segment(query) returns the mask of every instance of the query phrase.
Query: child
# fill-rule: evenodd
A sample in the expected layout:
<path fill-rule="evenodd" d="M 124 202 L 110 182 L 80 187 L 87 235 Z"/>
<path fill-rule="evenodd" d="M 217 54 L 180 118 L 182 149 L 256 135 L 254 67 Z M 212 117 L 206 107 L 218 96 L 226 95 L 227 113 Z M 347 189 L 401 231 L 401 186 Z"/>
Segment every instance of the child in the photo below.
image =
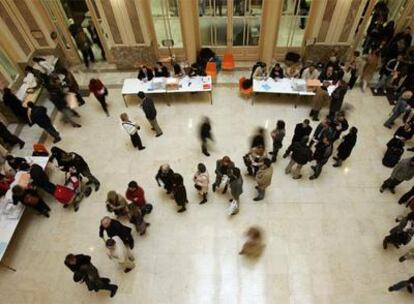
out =
<path fill-rule="evenodd" d="M 199 163 L 197 169 L 198 167 L 198 170 L 195 174 L 193 179 L 195 183 L 195 187 L 199 192 L 203 199 L 199 204 L 203 204 L 207 202 L 207 196 L 209 184 L 209 175 L 208 173 L 205 165 L 201 163 Z"/>
<path fill-rule="evenodd" d="M 142 144 L 141 139 L 138 133 L 138 131 L 140 128 L 138 125 L 130 121 L 127 114 L 123 112 L 120 116 L 122 126 L 129 135 L 130 135 L 131 141 L 134 147 L 138 147 L 138 150 L 142 150 L 146 148 Z"/>

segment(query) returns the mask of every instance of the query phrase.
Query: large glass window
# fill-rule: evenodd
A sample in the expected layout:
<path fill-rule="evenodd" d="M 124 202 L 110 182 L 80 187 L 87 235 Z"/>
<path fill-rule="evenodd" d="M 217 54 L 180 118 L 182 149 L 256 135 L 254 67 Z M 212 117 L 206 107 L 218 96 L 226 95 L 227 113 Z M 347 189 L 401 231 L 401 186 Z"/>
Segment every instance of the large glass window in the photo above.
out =
<path fill-rule="evenodd" d="M 4 74 L 12 81 L 13 81 L 17 78 L 18 74 L 18 71 L 13 63 L 9 58 L 6 53 L 4 53 L 0 48 L 0 67 L 3 75 Z"/>
<path fill-rule="evenodd" d="M 183 46 L 179 13 L 178 0 L 150 0 L 151 4 L 152 16 L 154 26 L 157 38 L 158 47 L 163 47 L 163 41 L 168 40 L 173 40 L 174 44 L 174 47 L 182 48 Z"/>
<path fill-rule="evenodd" d="M 234 0 L 233 21 L 233 46 L 257 46 L 259 43 L 261 20 L 262 12 L 262 0 L 247 0 L 243 1 L 239 0 Z"/>
<path fill-rule="evenodd" d="M 227 42 L 227 25 L 228 21 L 227 17 L 228 13 L 228 6 L 227 0 L 199 0 L 198 3 L 200 31 L 201 37 L 201 44 L 204 46 L 226 46 Z"/>
<path fill-rule="evenodd" d="M 311 0 L 284 0 L 283 4 L 281 20 L 279 25 L 279 29 L 277 41 L 277 47 L 298 47 L 302 46 L 306 25 L 308 21 L 309 13 L 311 4 Z"/>

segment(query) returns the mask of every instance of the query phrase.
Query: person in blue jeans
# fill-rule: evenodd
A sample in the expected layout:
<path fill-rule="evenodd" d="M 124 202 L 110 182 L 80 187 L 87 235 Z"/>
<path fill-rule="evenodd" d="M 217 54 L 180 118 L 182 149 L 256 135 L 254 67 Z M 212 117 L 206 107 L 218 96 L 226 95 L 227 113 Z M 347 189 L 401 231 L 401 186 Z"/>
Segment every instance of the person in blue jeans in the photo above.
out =
<path fill-rule="evenodd" d="M 408 109 L 408 101 L 412 98 L 413 94 L 412 92 L 407 90 L 407 91 L 403 92 L 403 93 L 397 101 L 390 114 L 390 116 L 384 124 L 384 126 L 390 129 L 391 129 L 393 124 L 396 119 Z"/>

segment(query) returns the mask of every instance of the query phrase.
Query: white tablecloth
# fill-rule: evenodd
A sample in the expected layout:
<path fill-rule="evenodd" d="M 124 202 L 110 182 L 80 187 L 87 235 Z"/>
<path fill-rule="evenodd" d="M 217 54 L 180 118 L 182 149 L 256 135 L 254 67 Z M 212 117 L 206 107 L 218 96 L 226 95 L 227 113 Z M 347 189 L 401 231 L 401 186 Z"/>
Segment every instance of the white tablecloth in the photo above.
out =
<path fill-rule="evenodd" d="M 12 206 L 8 207 L 12 200 L 12 192 L 11 190 L 18 180 L 20 175 L 25 172 L 17 172 L 14 181 L 11 185 L 9 190 L 0 202 L 0 262 L 3 257 L 15 231 L 17 226 L 20 221 L 23 214 L 25 208 L 21 203 L 16 206 Z M 49 157 L 25 157 L 29 163 L 35 163 L 45 169 L 49 159 Z M 6 208 L 10 211 L 5 212 Z"/>
<path fill-rule="evenodd" d="M 286 94 L 306 95 L 311 96 L 316 94 L 313 92 L 308 92 L 306 89 L 306 81 L 301 79 L 297 79 L 293 80 L 286 78 L 274 80 L 273 78 L 266 78 L 268 79 L 261 80 L 253 79 L 253 92 L 258 93 L 263 93 Z M 296 82 L 305 88 L 304 90 L 298 90 L 295 85 L 294 81 Z"/>
<path fill-rule="evenodd" d="M 203 76 L 190 77 L 186 76 L 179 79 L 178 85 L 178 89 L 174 90 L 170 89 L 167 89 L 166 84 L 167 78 L 154 78 L 150 81 L 144 82 L 136 78 L 132 79 L 125 79 L 124 82 L 121 93 L 124 95 L 131 95 L 136 94 L 141 91 L 147 94 L 156 93 L 174 93 L 197 92 L 208 92 L 212 90 L 212 80 L 210 76 L 202 77 Z M 161 85 L 159 86 L 154 85 L 154 82 L 161 82 Z"/>

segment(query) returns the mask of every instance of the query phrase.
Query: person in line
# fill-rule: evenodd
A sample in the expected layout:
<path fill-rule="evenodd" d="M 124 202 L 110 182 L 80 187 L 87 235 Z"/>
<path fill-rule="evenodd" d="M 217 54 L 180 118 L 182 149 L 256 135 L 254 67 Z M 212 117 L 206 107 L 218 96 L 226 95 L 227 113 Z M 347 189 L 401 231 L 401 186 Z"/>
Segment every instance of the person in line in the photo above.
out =
<path fill-rule="evenodd" d="M 161 62 L 156 62 L 156 64 L 154 68 L 154 71 L 155 77 L 169 77 L 170 75 L 170 74 L 167 67 Z"/>
<path fill-rule="evenodd" d="M 332 154 L 333 150 L 333 146 L 331 141 L 328 137 L 324 137 L 321 141 L 316 144 L 314 153 L 313 158 L 316 162 L 316 165 L 311 167 L 315 173 L 308 179 L 312 180 L 318 178 L 321 172 L 323 167 L 327 162 Z"/>
<path fill-rule="evenodd" d="M 142 187 L 140 187 L 136 181 L 131 181 L 128 183 L 128 187 L 125 195 L 127 199 L 133 203 L 139 208 L 140 208 L 142 214 L 145 215 L 148 207 L 146 206 L 147 204 L 144 191 Z"/>
<path fill-rule="evenodd" d="M 273 67 L 270 72 L 269 77 L 275 80 L 278 79 L 283 79 L 284 77 L 284 73 L 282 68 L 279 63 L 276 63 Z"/>
<path fill-rule="evenodd" d="M 38 125 L 39 127 L 43 129 L 50 135 L 54 138 L 53 144 L 54 143 L 61 141 L 60 133 L 56 130 L 47 114 L 47 110 L 45 107 L 41 106 L 35 106 L 33 102 L 28 102 L 27 107 L 28 105 L 28 113 L 27 111 L 29 124 L 31 126 L 34 124 Z"/>
<path fill-rule="evenodd" d="M 139 234 L 140 236 L 145 235 L 147 227 L 151 225 L 144 220 L 144 215 L 141 210 L 136 204 L 132 203 L 131 203 L 127 205 L 128 212 L 128 216 L 129 222 L 135 226 L 136 230 Z"/>
<path fill-rule="evenodd" d="M 247 165 L 248 174 L 251 176 L 256 176 L 257 173 L 259 169 L 262 165 L 264 160 L 265 159 L 267 154 L 266 151 L 263 146 L 259 145 L 260 146 L 252 147 L 248 154 L 244 156 L 244 160 L 246 167 Z"/>
<path fill-rule="evenodd" d="M 207 197 L 209 185 L 209 175 L 206 167 L 203 163 L 199 163 L 197 167 L 197 170 L 193 178 L 195 185 L 194 185 L 198 192 L 202 197 L 202 201 L 198 204 L 203 204 L 207 202 Z"/>
<path fill-rule="evenodd" d="M 160 167 L 155 178 L 159 187 L 162 187 L 167 191 L 167 195 L 171 193 L 173 189 L 174 175 L 174 171 L 170 168 L 169 164 L 164 164 L 160 166 Z"/>
<path fill-rule="evenodd" d="M 263 200 L 265 196 L 265 192 L 266 188 L 270 186 L 272 180 L 273 170 L 271 159 L 265 158 L 263 164 L 258 171 L 255 178 L 257 183 L 256 190 L 257 188 L 258 194 L 258 195 L 252 200 L 257 201 Z"/>
<path fill-rule="evenodd" d="M 15 116 L 23 122 L 26 123 L 28 122 L 27 111 L 27 109 L 22 105 L 22 101 L 19 100 L 12 92 L 8 87 L 6 87 L 2 90 L 3 92 L 3 103 L 12 111 Z"/>
<path fill-rule="evenodd" d="M 146 82 L 147 81 L 151 81 L 154 77 L 153 71 L 149 68 L 144 65 L 142 65 L 139 67 L 138 74 L 137 78 L 142 81 Z"/>
<path fill-rule="evenodd" d="M 378 94 L 378 93 L 380 89 L 382 90 L 384 94 L 387 94 L 387 88 L 388 84 L 398 78 L 405 67 L 405 65 L 403 61 L 403 56 L 398 54 L 397 58 L 392 59 L 390 60 L 381 68 L 380 73 L 380 77 L 376 85 L 375 85 L 373 90 L 374 94 Z"/>
<path fill-rule="evenodd" d="M 332 127 L 331 121 L 330 121 L 329 117 L 327 117 L 321 122 L 320 122 L 314 132 L 312 140 L 310 142 L 309 146 L 312 147 L 316 142 L 316 144 L 320 142 L 325 137 L 326 137 L 332 140 L 335 134 L 335 131 Z"/>
<path fill-rule="evenodd" d="M 106 206 L 108 212 L 114 212 L 114 214 L 118 217 L 127 216 L 128 214 L 127 200 L 121 195 L 114 191 L 110 191 L 107 193 Z"/>
<path fill-rule="evenodd" d="M 114 297 L 117 291 L 118 286 L 110 283 L 110 279 L 101 277 L 100 278 L 99 273 L 95 266 L 91 262 L 91 257 L 87 255 L 80 254 L 76 255 L 72 254 L 68 254 L 65 259 L 64 263 L 74 274 L 73 278 L 75 282 L 86 282 L 87 286 L 90 291 L 94 290 L 96 292 L 102 289 L 110 291 L 110 298 Z"/>
<path fill-rule="evenodd" d="M 107 254 L 109 258 L 117 260 L 118 264 L 124 269 L 124 273 L 129 273 L 134 267 L 135 269 L 134 257 L 130 249 L 126 246 L 125 246 L 120 238 L 115 236 L 106 241 Z"/>
<path fill-rule="evenodd" d="M 139 149 L 137 150 L 144 150 L 146 147 L 142 145 L 142 142 L 140 137 L 138 133 L 138 131 L 140 128 L 137 124 L 130 121 L 128 116 L 126 113 L 122 113 L 120 116 L 121 121 L 121 125 L 124 129 L 130 136 L 131 141 L 134 147 Z"/>
<path fill-rule="evenodd" d="M 134 240 L 131 233 L 131 228 L 126 226 L 122 224 L 118 221 L 107 216 L 106 216 L 101 219 L 99 230 L 99 237 L 103 239 L 106 243 L 107 238 L 111 238 L 115 236 L 117 236 L 121 239 L 123 243 L 131 249 L 135 248 L 134 247 Z M 106 232 L 107 237 L 105 239 L 104 232 Z"/>
<path fill-rule="evenodd" d="M 310 66 L 304 69 L 302 73 L 302 77 L 300 77 L 306 81 L 310 80 L 314 80 L 318 79 L 319 75 L 319 72 L 314 64 L 311 64 Z"/>
<path fill-rule="evenodd" d="M 404 280 L 397 283 L 389 287 L 388 290 L 389 292 L 398 291 L 404 288 L 407 288 L 407 290 L 409 293 L 413 293 L 414 283 L 414 275 L 407 280 Z"/>
<path fill-rule="evenodd" d="M 242 178 L 240 169 L 236 167 L 234 167 L 229 170 L 229 184 L 231 196 L 230 203 L 231 212 L 230 215 L 233 215 L 239 212 L 240 197 L 243 192 L 243 178 Z M 234 204 L 234 207 L 231 206 Z"/>
<path fill-rule="evenodd" d="M 156 138 L 164 134 L 158 124 L 156 117 L 157 116 L 157 112 L 153 102 L 152 98 L 148 97 L 142 91 L 138 93 L 138 97 L 142 100 L 141 106 L 146 117 L 152 128 L 156 133 Z"/>
<path fill-rule="evenodd" d="M 187 196 L 186 189 L 184 185 L 183 177 L 179 174 L 178 173 L 174 173 L 173 190 L 174 200 L 175 198 L 176 204 L 181 208 L 176 212 L 180 213 L 186 211 L 186 206 L 185 206 L 188 202 Z"/>
<path fill-rule="evenodd" d="M 8 144 L 12 147 L 18 144 L 20 149 L 24 148 L 25 142 L 15 135 L 11 133 L 3 123 L 3 122 L 0 121 L 0 138 L 5 142 L 3 143 Z"/>
<path fill-rule="evenodd" d="M 394 106 L 390 114 L 390 116 L 384 124 L 384 126 L 390 129 L 391 129 L 393 124 L 395 120 L 409 109 L 408 101 L 413 97 L 413 93 L 412 92 L 407 90 L 407 91 L 403 92 L 403 93 L 397 101 L 397 102 Z"/>
<path fill-rule="evenodd" d="M 277 158 L 278 152 L 283 146 L 283 140 L 286 134 L 285 126 L 285 122 L 282 120 L 278 120 L 276 124 L 276 128 L 271 132 L 271 134 L 273 145 L 273 151 L 269 152 L 272 156 L 272 162 L 276 162 Z"/>
<path fill-rule="evenodd" d="M 337 86 L 331 95 L 331 99 L 329 111 L 329 117 L 334 118 L 337 112 L 341 110 L 346 92 L 347 92 L 348 86 L 346 82 L 341 79 L 337 81 Z"/>
<path fill-rule="evenodd" d="M 313 121 L 319 121 L 319 115 L 321 108 L 329 102 L 330 98 L 327 90 L 327 86 L 330 85 L 326 82 L 324 82 L 321 86 L 316 88 L 315 94 L 312 98 L 312 103 L 311 110 L 309 114 Z"/>
<path fill-rule="evenodd" d="M 75 152 L 67 152 L 55 146 L 51 148 L 51 156 L 50 160 L 51 162 L 56 158 L 58 165 L 63 172 L 68 172 L 71 166 L 75 167 L 78 172 L 83 176 L 88 179 L 87 185 L 94 184 L 95 188 L 95 191 L 98 191 L 100 187 L 100 183 L 98 179 L 92 174 L 88 164 L 82 156 Z"/>
<path fill-rule="evenodd" d="M 294 135 L 292 138 L 291 145 L 287 148 L 289 149 L 292 144 L 296 142 L 300 142 L 305 136 L 308 140 L 310 135 L 312 131 L 312 127 L 310 125 L 310 121 L 307 119 L 306 119 L 301 123 L 299 123 L 295 126 Z M 283 158 L 287 158 L 289 154 L 285 152 L 283 156 Z"/>
<path fill-rule="evenodd" d="M 215 192 L 217 187 L 221 187 L 220 186 L 224 178 L 228 182 L 229 173 L 230 169 L 234 168 L 235 166 L 234 164 L 228 156 L 224 156 L 223 158 L 216 161 L 216 167 L 215 171 L 216 177 L 215 181 L 212 186 L 213 192 Z M 223 190 L 223 194 L 227 192 L 227 182 L 226 183 Z"/>
<path fill-rule="evenodd" d="M 105 52 L 102 44 L 100 40 L 99 36 L 95 27 L 92 20 L 90 20 L 88 21 L 88 25 L 86 28 L 89 33 L 93 43 L 97 45 L 100 48 L 101 52 L 102 59 L 105 61 L 106 59 Z"/>
<path fill-rule="evenodd" d="M 392 172 L 390 177 L 386 180 L 383 183 L 380 188 L 380 192 L 383 194 L 384 190 L 389 189 L 391 193 L 395 194 L 395 187 L 397 186 L 404 181 L 406 181 L 411 180 L 414 176 L 414 157 L 410 157 L 412 158 L 406 158 L 401 160 L 394 168 Z"/>
<path fill-rule="evenodd" d="M 94 94 L 95 98 L 97 99 L 101 106 L 108 118 L 110 115 L 108 109 L 108 104 L 107 106 L 106 98 L 108 95 L 108 90 L 100 80 L 92 78 L 89 83 L 89 91 Z"/>
<path fill-rule="evenodd" d="M 336 161 L 335 162 L 332 167 L 340 167 L 345 160 L 350 156 L 353 149 L 356 143 L 357 139 L 357 133 L 358 131 L 356 127 L 351 127 L 349 133 L 342 138 L 342 142 L 340 144 L 337 149 L 337 155 L 332 158 Z"/>
<path fill-rule="evenodd" d="M 78 83 L 72 72 L 71 72 L 65 68 L 64 68 L 62 69 L 61 69 L 60 73 L 64 75 L 64 82 L 65 82 L 69 92 L 74 93 L 76 97 L 78 104 L 81 106 L 85 104 L 85 101 L 80 93 L 80 88 Z"/>
<path fill-rule="evenodd" d="M 264 148 L 266 148 L 265 131 L 265 129 L 260 127 L 259 126 L 256 131 L 252 138 L 250 148 L 254 148 L 260 146 Z"/>
<path fill-rule="evenodd" d="M 19 185 L 15 185 L 12 189 L 12 196 L 13 204 L 17 205 L 20 201 L 22 204 L 35 210 L 40 214 L 48 218 L 51 217 L 49 213 L 51 210 L 47 204 L 43 200 L 34 188 L 29 188 L 25 189 Z"/>
<path fill-rule="evenodd" d="M 252 226 L 247 231 L 245 235 L 246 235 L 247 239 L 238 255 L 245 255 L 249 257 L 255 258 L 260 256 L 262 253 L 265 246 L 264 247 L 263 240 L 263 234 L 262 229 L 258 227 Z"/>
<path fill-rule="evenodd" d="M 210 156 L 210 152 L 209 154 L 207 147 L 208 147 L 208 140 L 209 140 L 213 141 L 213 137 L 211 133 L 211 125 L 210 120 L 208 117 L 204 117 L 199 129 L 199 132 L 202 145 L 201 144 L 202 153 L 207 156 Z"/>
<path fill-rule="evenodd" d="M 302 167 L 312 160 L 312 152 L 310 148 L 307 143 L 309 139 L 306 135 L 299 141 L 294 142 L 287 150 L 285 154 L 288 156 L 292 153 L 291 159 L 285 170 L 285 174 L 289 174 L 292 172 L 293 179 L 299 179 L 303 176 L 300 173 Z"/>
<path fill-rule="evenodd" d="M 398 202 L 398 204 L 402 204 L 409 205 L 414 197 L 414 185 L 409 191 L 402 195 Z"/>

